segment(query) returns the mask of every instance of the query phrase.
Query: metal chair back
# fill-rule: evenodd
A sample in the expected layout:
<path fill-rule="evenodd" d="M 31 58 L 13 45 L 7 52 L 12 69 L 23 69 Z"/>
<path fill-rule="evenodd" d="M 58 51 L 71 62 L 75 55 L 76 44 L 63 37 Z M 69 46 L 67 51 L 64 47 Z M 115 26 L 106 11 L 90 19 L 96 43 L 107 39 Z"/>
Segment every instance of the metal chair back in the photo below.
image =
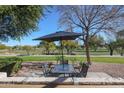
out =
<path fill-rule="evenodd" d="M 42 70 L 45 77 L 48 73 L 49 71 L 48 65 L 47 64 L 43 64 L 42 66 Z"/>
<path fill-rule="evenodd" d="M 83 63 L 81 67 L 80 76 L 86 77 L 87 75 L 88 70 L 89 66 L 87 63 Z"/>

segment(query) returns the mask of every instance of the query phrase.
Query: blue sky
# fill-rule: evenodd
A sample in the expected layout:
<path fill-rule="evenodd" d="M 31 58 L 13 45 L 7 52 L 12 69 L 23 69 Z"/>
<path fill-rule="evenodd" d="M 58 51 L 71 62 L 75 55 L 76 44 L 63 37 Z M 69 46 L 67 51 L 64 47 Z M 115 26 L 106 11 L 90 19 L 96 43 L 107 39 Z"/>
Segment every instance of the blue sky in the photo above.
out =
<path fill-rule="evenodd" d="M 7 41 L 9 42 L 2 42 L 2 43 L 10 46 L 21 45 L 35 45 L 39 44 L 39 41 L 33 41 L 32 39 L 45 35 L 46 35 L 53 32 L 59 31 L 61 29 L 58 29 L 58 17 L 59 19 L 58 13 L 54 10 L 50 13 L 46 13 L 48 14 L 44 17 L 46 18 L 41 19 L 39 23 L 38 28 L 39 28 L 38 31 L 34 32 L 30 35 L 26 37 L 23 37 L 23 40 L 22 38 L 20 42 L 18 41 L 12 40 Z"/>
<path fill-rule="evenodd" d="M 36 41 L 32 40 L 32 39 L 42 36 L 52 33 L 57 31 L 61 31 L 63 29 L 58 29 L 59 25 L 58 27 L 58 23 L 59 15 L 57 11 L 53 9 L 51 12 L 52 13 L 47 13 L 45 17 L 39 21 L 38 27 L 38 31 L 34 32 L 28 36 L 27 37 L 23 37 L 19 43 L 19 41 L 11 40 L 7 41 L 9 42 L 1 42 L 4 44 L 8 46 L 23 45 L 35 45 L 39 44 L 40 41 Z M 76 28 L 76 32 L 81 32 L 79 31 L 81 30 Z M 104 36 L 103 32 L 102 35 Z"/>

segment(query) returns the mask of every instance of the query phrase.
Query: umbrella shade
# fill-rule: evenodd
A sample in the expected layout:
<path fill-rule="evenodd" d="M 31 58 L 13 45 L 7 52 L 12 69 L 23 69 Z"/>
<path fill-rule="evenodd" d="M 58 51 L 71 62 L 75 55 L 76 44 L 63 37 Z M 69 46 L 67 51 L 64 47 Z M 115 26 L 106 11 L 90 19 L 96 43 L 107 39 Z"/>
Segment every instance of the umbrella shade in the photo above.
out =
<path fill-rule="evenodd" d="M 74 40 L 78 37 L 81 36 L 81 33 L 70 32 L 60 31 L 58 32 L 57 32 L 44 36 L 34 39 L 32 40 L 43 40 L 52 42 L 53 41 L 66 40 Z"/>
<path fill-rule="evenodd" d="M 54 41 L 60 41 L 61 45 L 61 48 L 62 52 L 61 51 L 62 55 L 62 61 L 64 61 L 63 51 L 63 47 L 62 40 L 74 40 L 78 37 L 81 36 L 81 33 L 70 32 L 60 31 L 58 32 L 57 32 L 44 36 L 34 39 L 32 40 L 43 40 L 51 42 Z M 63 67 L 64 69 L 64 64 Z"/>

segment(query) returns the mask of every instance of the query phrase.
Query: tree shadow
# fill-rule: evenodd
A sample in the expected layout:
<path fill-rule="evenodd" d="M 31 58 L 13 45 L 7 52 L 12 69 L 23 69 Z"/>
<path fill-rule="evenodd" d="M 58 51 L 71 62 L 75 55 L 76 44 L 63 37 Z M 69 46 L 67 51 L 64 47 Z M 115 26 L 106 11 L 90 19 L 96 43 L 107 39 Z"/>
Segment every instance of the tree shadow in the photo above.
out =
<path fill-rule="evenodd" d="M 57 86 L 65 81 L 68 77 L 58 77 L 57 79 L 47 84 L 43 87 L 41 88 L 53 88 L 57 87 Z M 59 84 L 56 83 L 60 82 L 59 83 Z"/>

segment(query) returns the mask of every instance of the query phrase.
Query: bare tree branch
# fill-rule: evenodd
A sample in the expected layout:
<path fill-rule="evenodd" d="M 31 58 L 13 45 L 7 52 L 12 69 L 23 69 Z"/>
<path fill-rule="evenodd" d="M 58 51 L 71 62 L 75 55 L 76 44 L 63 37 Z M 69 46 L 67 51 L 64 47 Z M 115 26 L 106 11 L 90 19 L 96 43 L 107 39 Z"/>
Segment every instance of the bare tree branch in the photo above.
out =
<path fill-rule="evenodd" d="M 88 43 L 90 42 L 88 42 L 90 38 L 94 36 L 98 33 L 102 32 L 106 32 L 110 33 L 111 32 L 115 32 L 118 28 L 119 27 L 123 27 L 122 22 L 123 24 L 124 18 L 124 6 L 114 6 L 94 5 L 90 6 L 86 5 L 87 6 L 62 6 L 58 8 L 60 15 L 61 13 L 60 19 L 60 23 L 62 23 L 62 25 L 66 25 L 67 27 L 71 22 L 71 25 L 75 26 L 76 29 L 75 30 L 80 28 L 82 32 L 82 39 L 84 42 L 86 50 L 87 62 L 90 62 L 89 48 L 89 44 Z M 119 24 L 120 26 L 117 25 Z"/>

